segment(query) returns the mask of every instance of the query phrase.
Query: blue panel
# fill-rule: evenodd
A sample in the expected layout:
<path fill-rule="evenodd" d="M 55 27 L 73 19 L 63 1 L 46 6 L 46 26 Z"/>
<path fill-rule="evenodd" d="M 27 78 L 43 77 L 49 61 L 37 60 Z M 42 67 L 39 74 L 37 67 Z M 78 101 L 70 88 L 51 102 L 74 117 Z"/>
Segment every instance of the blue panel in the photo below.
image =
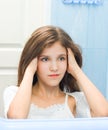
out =
<path fill-rule="evenodd" d="M 107 82 L 107 78 L 106 74 L 107 70 L 107 65 L 106 61 L 107 57 L 107 50 L 101 49 L 83 49 L 83 55 L 84 59 L 83 63 L 84 62 L 83 64 L 84 68 L 83 68 L 85 73 L 86 73 L 91 80 L 98 88 L 103 94 L 104 95 L 106 96 Z"/>
<path fill-rule="evenodd" d="M 61 2 L 61 0 L 54 0 L 56 1 L 52 1 L 52 5 L 51 22 L 54 26 L 55 25 L 62 27 L 64 29 L 71 35 L 75 42 L 81 44 L 82 47 L 85 47 L 87 42 L 87 38 L 88 22 L 88 8 L 87 6 L 83 6 L 77 5 L 76 6 L 72 5 L 66 5 Z"/>
<path fill-rule="evenodd" d="M 88 26 L 87 37 L 88 41 L 86 47 L 89 48 L 108 48 L 108 35 L 107 37 L 108 31 L 108 1 L 104 1 L 104 2 L 103 6 L 95 7 L 93 6 L 88 8 L 88 14 L 89 12 L 88 19 Z"/>
<path fill-rule="evenodd" d="M 3 130 L 108 130 L 108 118 L 84 118 L 82 119 L 83 118 L 79 119 L 65 120 L 40 120 L 42 121 L 38 120 L 27 120 L 29 119 L 23 120 L 14 120 L 14 119 L 12 120 L 0 119 L 0 129 Z"/>
<path fill-rule="evenodd" d="M 63 4 L 62 0 L 55 0 L 53 1 L 52 2 L 51 20 L 51 24 L 60 26 L 61 27 L 67 31 L 70 34 L 74 41 L 81 45 L 84 48 L 106 48 L 108 43 L 108 35 L 107 37 L 108 31 L 108 0 L 104 0 L 104 1 L 103 5 L 98 6 L 86 5 L 79 5 L 81 4 L 76 5 L 68 4 L 70 5 Z"/>
<path fill-rule="evenodd" d="M 108 0 L 104 0 L 103 4 L 99 5 L 99 6 L 92 4 L 72 4 L 73 2 L 73 0 L 65 0 L 65 2 L 67 1 L 71 3 L 65 4 L 64 4 L 62 0 L 53 0 L 52 3 L 51 20 L 51 24 L 56 25 L 61 27 L 69 33 L 73 40 L 83 48 L 84 54 L 83 59 L 84 57 L 84 68 L 83 68 L 86 73 L 90 78 L 98 87 L 104 95 L 104 96 L 108 98 L 108 52 Z M 77 0 L 79 1 L 81 0 Z"/>

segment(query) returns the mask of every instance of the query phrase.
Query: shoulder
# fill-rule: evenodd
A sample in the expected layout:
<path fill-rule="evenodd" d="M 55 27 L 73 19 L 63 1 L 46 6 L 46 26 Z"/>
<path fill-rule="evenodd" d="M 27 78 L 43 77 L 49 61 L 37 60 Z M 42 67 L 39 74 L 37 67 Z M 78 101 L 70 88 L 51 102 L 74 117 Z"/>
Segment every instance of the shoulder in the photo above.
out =
<path fill-rule="evenodd" d="M 85 104 L 87 107 L 88 104 L 85 96 L 83 92 L 72 92 L 74 93 L 69 93 L 67 94 L 75 98 L 76 104 L 76 105 L 80 105 L 81 103 L 82 108 Z"/>
<path fill-rule="evenodd" d="M 79 106 L 81 103 L 81 106 L 88 105 L 84 94 L 83 92 L 75 92 L 71 93 L 67 93 L 69 96 L 74 98 L 76 103 L 76 106 Z"/>
<path fill-rule="evenodd" d="M 76 115 L 76 100 L 73 96 L 69 95 L 67 96 L 68 98 L 68 100 L 66 101 L 70 109 L 74 116 Z"/>
<path fill-rule="evenodd" d="M 85 96 L 83 92 L 74 92 L 70 93 L 67 93 L 68 95 L 74 98 L 75 98 L 76 101 L 83 99 L 85 99 Z"/>
<path fill-rule="evenodd" d="M 6 97 L 10 95 L 12 95 L 16 93 L 18 89 L 18 86 L 9 86 L 5 88 L 4 91 L 4 96 L 6 96 Z"/>
<path fill-rule="evenodd" d="M 13 86 L 9 86 L 5 88 L 5 92 L 6 90 L 10 90 L 14 91 L 18 89 L 18 86 L 12 85 Z"/>
<path fill-rule="evenodd" d="M 67 93 L 68 95 L 74 97 L 76 104 L 76 109 L 77 117 L 91 117 L 90 113 L 90 109 L 87 101 L 85 96 L 83 92 L 74 92 L 72 93 Z"/>
<path fill-rule="evenodd" d="M 11 85 L 13 86 L 9 86 L 4 89 L 4 92 L 9 91 L 17 91 L 18 90 L 18 86 Z"/>
<path fill-rule="evenodd" d="M 3 95 L 4 109 L 4 115 L 7 119 L 7 112 L 9 108 L 9 106 L 14 97 L 15 96 L 18 89 L 18 87 L 16 86 L 9 86 L 5 88 L 4 91 Z"/>

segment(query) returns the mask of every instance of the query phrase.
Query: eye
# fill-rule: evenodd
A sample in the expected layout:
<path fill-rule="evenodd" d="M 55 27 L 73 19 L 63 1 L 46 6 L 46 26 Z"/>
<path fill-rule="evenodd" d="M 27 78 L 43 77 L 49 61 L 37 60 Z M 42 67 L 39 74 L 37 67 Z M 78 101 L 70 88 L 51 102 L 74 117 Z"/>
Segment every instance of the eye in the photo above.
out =
<path fill-rule="evenodd" d="M 48 58 L 46 57 L 42 58 L 41 57 L 41 61 L 45 62 L 48 61 Z"/>
<path fill-rule="evenodd" d="M 59 60 L 61 61 L 63 61 L 67 58 L 63 57 L 60 57 Z"/>

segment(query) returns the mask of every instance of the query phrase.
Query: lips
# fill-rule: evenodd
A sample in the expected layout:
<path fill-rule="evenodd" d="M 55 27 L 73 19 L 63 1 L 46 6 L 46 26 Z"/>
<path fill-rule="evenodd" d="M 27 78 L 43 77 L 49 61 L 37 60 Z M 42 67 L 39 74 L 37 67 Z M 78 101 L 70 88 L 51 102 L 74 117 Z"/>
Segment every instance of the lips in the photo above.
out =
<path fill-rule="evenodd" d="M 58 74 L 50 74 L 49 77 L 58 77 L 60 75 Z"/>

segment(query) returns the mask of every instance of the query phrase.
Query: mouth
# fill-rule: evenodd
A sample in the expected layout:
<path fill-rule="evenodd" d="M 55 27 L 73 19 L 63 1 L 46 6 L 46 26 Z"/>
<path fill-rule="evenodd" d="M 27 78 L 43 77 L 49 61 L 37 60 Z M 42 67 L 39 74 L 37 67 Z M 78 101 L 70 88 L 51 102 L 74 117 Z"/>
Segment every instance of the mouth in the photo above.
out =
<path fill-rule="evenodd" d="M 59 76 L 59 74 L 51 74 L 47 76 L 54 78 L 55 78 Z"/>

